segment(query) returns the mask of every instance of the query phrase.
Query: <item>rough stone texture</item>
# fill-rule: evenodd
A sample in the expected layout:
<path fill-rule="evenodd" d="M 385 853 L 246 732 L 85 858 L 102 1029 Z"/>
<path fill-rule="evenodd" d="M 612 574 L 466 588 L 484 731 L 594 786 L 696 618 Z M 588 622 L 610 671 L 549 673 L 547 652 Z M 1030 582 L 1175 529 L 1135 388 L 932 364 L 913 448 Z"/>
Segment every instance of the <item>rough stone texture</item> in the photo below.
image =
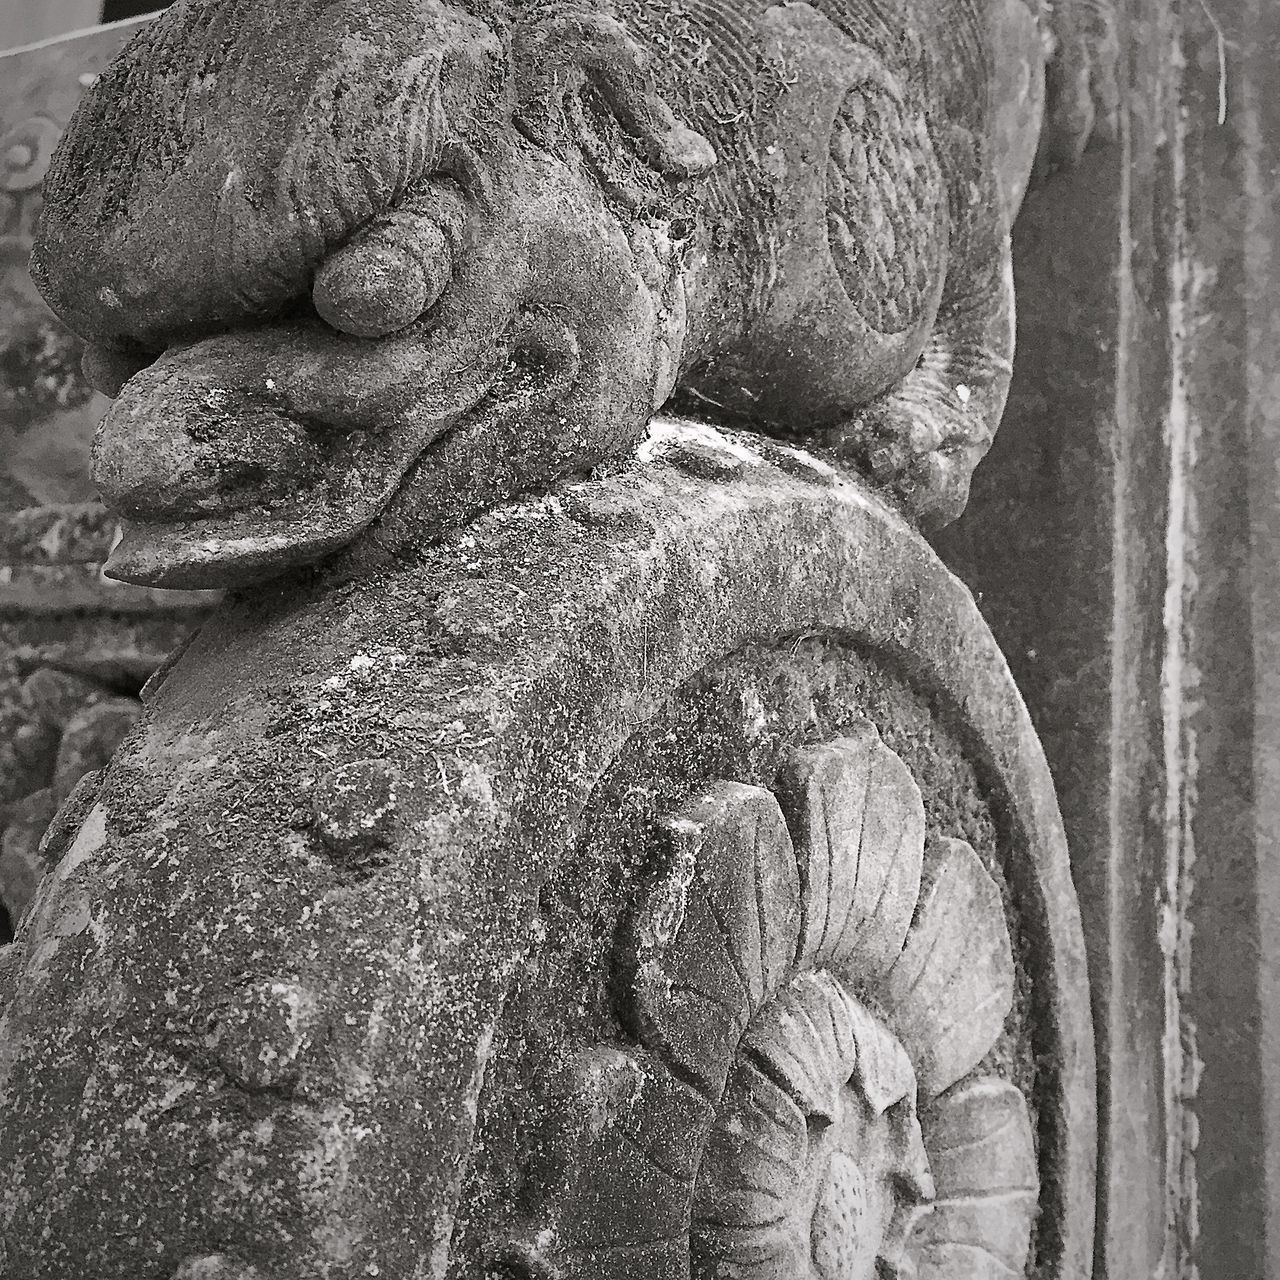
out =
<path fill-rule="evenodd" d="M 1008 226 L 1039 138 L 1045 46 L 1034 9 L 1013 0 L 704 4 L 676 9 L 630 0 L 609 12 L 423 0 L 388 11 L 360 0 L 295 6 L 182 0 L 139 34 L 86 98 L 52 165 L 34 271 L 56 311 L 96 348 L 85 366 L 116 401 L 95 448 L 95 477 L 109 501 L 131 520 L 112 571 L 134 581 L 194 587 L 253 579 L 336 549 L 372 522 L 409 474 L 399 511 L 379 531 L 390 554 L 446 533 L 487 505 L 626 453 L 673 391 L 769 431 L 822 437 L 884 484 L 915 517 L 934 523 L 955 517 L 1003 409 L 1013 348 Z M 1094 0 L 1066 0 L 1045 9 L 1045 35 L 1056 47 L 1043 155 L 1074 154 L 1112 100 L 1113 51 Z"/>
<path fill-rule="evenodd" d="M 52 811 L 39 797 L 61 804 L 84 775 L 104 765 L 137 716 L 140 687 L 205 613 L 213 594 L 153 591 L 105 580 L 101 566 L 118 531 L 118 522 L 95 504 L 38 506 L 0 515 L 0 848 L 0 946 L 9 940 L 11 928 L 28 904 L 44 862 L 37 846 Z"/>
<path fill-rule="evenodd" d="M 522 1014 L 513 983 L 545 944 L 558 871 L 595 849 L 597 877 L 614 884 L 613 907 L 576 934 L 604 947 L 642 864 L 626 860 L 643 825 L 613 818 L 614 792 L 634 763 L 668 761 L 634 797 L 679 801 L 690 768 L 758 787 L 754 770 L 869 717 L 920 783 L 928 830 L 969 841 L 1000 892 L 1019 973 L 1011 1018 L 984 1070 L 1011 1081 L 1033 1109 L 1041 1189 L 1032 1274 L 1065 1279 L 1085 1274 L 1092 1249 L 1093 1080 L 1081 939 L 1052 788 L 1023 707 L 971 599 L 902 520 L 825 464 L 753 439 L 662 421 L 630 468 L 489 514 L 436 549 L 363 578 L 332 568 L 285 579 L 225 606 L 150 691 L 145 719 L 102 775 L 82 821 L 57 828 L 47 850 L 58 863 L 1 966 L 0 1074 L 8 1123 L 0 1136 L 0 1227 L 10 1271 L 35 1280 L 169 1280 L 175 1276 L 478 1276 L 490 1229 L 517 1210 L 529 1131 L 502 1121 L 538 1095 L 509 1072 L 541 1060 L 517 1049 Z M 333 857 L 334 845 L 371 831 L 376 858 Z M 599 970 L 571 968 L 560 977 L 588 997 Z M 566 999 L 558 1044 L 578 1026 Z M 822 1220 L 840 1219 L 838 1190 Z M 638 1050 L 615 1023 L 617 1047 Z"/>

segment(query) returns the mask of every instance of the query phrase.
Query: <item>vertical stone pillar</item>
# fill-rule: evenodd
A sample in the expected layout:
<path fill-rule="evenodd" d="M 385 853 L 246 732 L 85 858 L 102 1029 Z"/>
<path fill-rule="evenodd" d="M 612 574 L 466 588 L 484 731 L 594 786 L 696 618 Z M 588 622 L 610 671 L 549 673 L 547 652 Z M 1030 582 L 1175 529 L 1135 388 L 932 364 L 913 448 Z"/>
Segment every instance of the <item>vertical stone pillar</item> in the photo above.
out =
<path fill-rule="evenodd" d="M 1015 235 L 1020 344 L 1009 413 L 965 519 L 937 541 L 947 559 L 973 586 L 1025 693 L 1057 778 L 1085 918 L 1100 1056 L 1099 1276 L 1255 1277 L 1277 1273 L 1276 980 L 1280 897 L 1268 796 L 1275 790 L 1277 443 L 1276 172 L 1280 109 L 1273 73 L 1278 47 L 1276 16 L 1266 4 L 1173 4 L 1131 3 L 1124 18 L 1127 107 L 1122 144 L 1092 153 L 1077 173 L 1057 176 L 1028 200 Z"/>

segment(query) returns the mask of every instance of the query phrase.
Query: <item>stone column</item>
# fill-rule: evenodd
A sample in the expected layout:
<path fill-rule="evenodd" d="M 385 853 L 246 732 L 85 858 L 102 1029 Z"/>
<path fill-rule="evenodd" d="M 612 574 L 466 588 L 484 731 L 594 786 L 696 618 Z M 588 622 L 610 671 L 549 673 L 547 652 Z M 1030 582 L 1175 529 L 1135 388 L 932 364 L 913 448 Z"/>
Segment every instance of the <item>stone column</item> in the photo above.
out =
<path fill-rule="evenodd" d="M 946 560 L 973 586 L 1023 688 L 1058 782 L 1086 924 L 1101 1067 L 1100 1274 L 1226 1277 L 1275 1275 L 1278 1232 L 1276 986 L 1280 963 L 1274 823 L 1275 707 L 1276 311 L 1277 24 L 1272 5 L 1133 4 L 1125 14 L 1126 125 L 1120 145 L 1093 151 L 1076 172 L 1058 175 L 1026 201 L 1015 235 L 1020 348 L 1006 425 L 976 483 L 970 512 L 938 541 Z"/>

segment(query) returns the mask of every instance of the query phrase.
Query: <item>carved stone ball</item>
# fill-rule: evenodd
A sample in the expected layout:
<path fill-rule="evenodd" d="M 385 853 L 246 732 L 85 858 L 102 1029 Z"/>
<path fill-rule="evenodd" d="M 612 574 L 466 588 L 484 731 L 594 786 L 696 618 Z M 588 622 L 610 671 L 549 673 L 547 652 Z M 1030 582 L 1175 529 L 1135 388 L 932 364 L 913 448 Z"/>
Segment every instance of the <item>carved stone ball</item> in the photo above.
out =
<path fill-rule="evenodd" d="M 399 777 L 395 770 L 382 760 L 366 760 L 351 763 L 336 769 L 324 776 L 316 787 L 312 800 L 314 829 L 328 852 L 338 860 L 355 860 L 367 857 L 386 845 L 394 831 Z"/>
<path fill-rule="evenodd" d="M 218 1062 L 225 1074 L 243 1088 L 256 1091 L 289 1087 L 298 1071 L 298 1060 L 310 1045 L 316 1001 L 309 991 L 293 982 L 267 980 L 253 984 L 243 994 L 238 1005 L 221 1020 L 218 1033 Z M 241 1274 L 228 1272 L 228 1280 Z"/>

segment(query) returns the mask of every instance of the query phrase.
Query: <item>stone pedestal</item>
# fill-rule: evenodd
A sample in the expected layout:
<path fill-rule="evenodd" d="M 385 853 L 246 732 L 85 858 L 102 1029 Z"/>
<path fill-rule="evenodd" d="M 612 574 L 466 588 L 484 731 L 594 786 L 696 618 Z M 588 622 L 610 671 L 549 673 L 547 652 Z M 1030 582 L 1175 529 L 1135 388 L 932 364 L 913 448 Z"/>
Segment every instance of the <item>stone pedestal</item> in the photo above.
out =
<path fill-rule="evenodd" d="M 1083 944 L 1052 785 L 1020 699 L 969 595 L 898 515 L 822 463 L 760 439 L 659 419 L 633 465 L 494 511 L 410 565 L 353 579 L 334 571 L 292 577 L 224 607 L 146 695 L 145 721 L 49 837 L 51 872 L 3 965 L 7 1266 L 25 1276 L 304 1277 L 330 1275 L 710 1276 L 731 1263 L 761 1274 L 869 1275 L 906 1255 L 938 1280 L 988 1253 L 1063 1280 L 1087 1272 L 1093 1239 L 1094 1087 Z M 78 1097 L 74 1141 L 96 1158 L 61 1163 L 67 1089 Z"/>

